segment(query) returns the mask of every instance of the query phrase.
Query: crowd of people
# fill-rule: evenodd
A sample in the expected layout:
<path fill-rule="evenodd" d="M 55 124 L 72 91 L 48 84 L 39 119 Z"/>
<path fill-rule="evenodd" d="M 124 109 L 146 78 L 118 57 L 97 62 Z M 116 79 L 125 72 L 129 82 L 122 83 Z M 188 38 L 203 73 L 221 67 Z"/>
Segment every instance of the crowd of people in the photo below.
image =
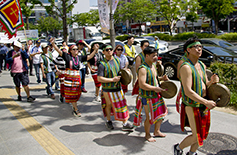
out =
<path fill-rule="evenodd" d="M 169 80 L 166 75 L 158 76 L 157 72 L 156 63 L 161 63 L 158 59 L 158 52 L 159 42 L 157 42 L 156 48 L 149 46 L 149 42 L 145 40 L 141 42 L 141 46 L 142 52 L 136 56 L 136 51 L 133 45 L 134 40 L 134 36 L 128 36 L 128 43 L 124 46 L 118 45 L 114 48 L 109 44 L 104 44 L 100 47 L 98 43 L 95 43 L 90 47 L 85 41 L 81 40 L 74 45 L 68 47 L 64 42 L 61 48 L 56 45 L 54 38 L 50 38 L 49 43 L 42 43 L 38 39 L 34 47 L 30 39 L 25 49 L 19 41 L 14 41 L 12 45 L 13 49 L 9 49 L 1 44 L 0 56 L 1 64 L 0 69 L 6 69 L 2 64 L 2 60 L 6 60 L 12 76 L 18 96 L 18 101 L 22 101 L 20 89 L 22 85 L 27 95 L 27 102 L 32 102 L 36 99 L 30 95 L 29 86 L 28 68 L 31 76 L 33 76 L 32 67 L 34 67 L 37 83 L 41 83 L 40 71 L 42 74 L 42 81 L 46 82 L 46 92 L 52 99 L 56 99 L 52 88 L 54 84 L 56 89 L 60 89 L 60 102 L 70 103 L 73 108 L 73 115 L 79 117 L 82 115 L 78 108 L 77 104 L 82 92 L 86 93 L 85 84 L 85 75 L 90 72 L 94 81 L 95 87 L 95 100 L 101 103 L 104 116 L 107 119 L 105 124 L 108 129 L 112 130 L 114 129 L 111 117 L 112 115 L 116 121 L 122 121 L 122 131 L 133 131 L 135 127 L 139 127 L 142 121 L 142 110 L 144 107 L 145 115 L 144 127 L 145 129 L 145 139 L 150 142 L 155 142 L 155 137 L 164 137 L 167 135 L 160 131 L 160 127 L 165 117 L 168 113 L 167 107 L 160 92 L 167 91 L 159 86 L 160 82 Z M 193 133 L 189 135 L 179 144 L 174 145 L 174 154 L 181 155 L 184 148 L 190 146 L 190 150 L 186 155 L 195 155 L 198 147 L 203 145 L 203 142 L 207 137 L 210 125 L 210 109 L 215 108 L 216 102 L 206 99 L 206 91 L 208 86 L 219 81 L 218 75 L 212 75 L 210 82 L 205 74 L 206 67 L 199 59 L 202 53 L 202 46 L 198 39 L 194 37 L 189 39 L 184 45 L 185 54 L 178 64 L 178 73 L 177 75 L 181 82 L 181 88 L 177 99 L 177 103 L 182 97 L 182 104 L 177 109 L 181 116 L 181 128 L 183 131 L 185 126 L 189 126 Z M 121 84 L 120 80 L 121 76 L 119 73 L 122 68 L 131 73 L 133 78 L 132 83 L 133 88 L 132 95 L 137 95 L 133 124 L 129 123 L 129 109 L 127 103 L 125 94 L 128 90 L 128 86 Z M 150 128 L 153 123 L 155 126 L 153 137 L 150 133 Z M 101 48 L 102 52 L 98 49 Z"/>

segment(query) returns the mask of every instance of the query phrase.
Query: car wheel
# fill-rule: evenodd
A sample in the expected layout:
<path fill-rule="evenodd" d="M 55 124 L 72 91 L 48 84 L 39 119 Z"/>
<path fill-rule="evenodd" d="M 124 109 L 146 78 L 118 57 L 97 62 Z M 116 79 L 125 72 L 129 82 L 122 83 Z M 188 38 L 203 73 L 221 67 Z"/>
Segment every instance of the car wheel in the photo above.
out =
<path fill-rule="evenodd" d="M 175 67 L 171 65 L 166 65 L 164 71 L 165 69 L 165 74 L 167 75 L 169 79 L 176 79 L 176 77 L 177 73 L 175 72 L 177 72 Z"/>

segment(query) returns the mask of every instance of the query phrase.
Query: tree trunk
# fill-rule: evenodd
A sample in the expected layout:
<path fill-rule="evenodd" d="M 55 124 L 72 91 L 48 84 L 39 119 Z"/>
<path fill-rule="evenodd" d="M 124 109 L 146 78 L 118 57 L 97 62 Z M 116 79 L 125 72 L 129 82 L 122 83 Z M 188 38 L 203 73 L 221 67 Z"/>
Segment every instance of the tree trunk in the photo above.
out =
<path fill-rule="evenodd" d="M 215 20 L 215 30 L 216 28 L 215 32 L 216 36 L 218 33 L 218 21 L 220 20 L 216 19 Z"/>
<path fill-rule="evenodd" d="M 63 18 L 62 16 L 63 22 L 63 36 L 64 42 L 65 40 L 67 44 L 67 22 L 66 7 L 66 1 L 64 0 L 62 1 L 63 11 Z"/>
<path fill-rule="evenodd" d="M 170 25 L 168 25 L 170 34 L 172 37 L 172 30 Z"/>
<path fill-rule="evenodd" d="M 26 16 L 26 30 L 29 30 L 29 17 Z"/>

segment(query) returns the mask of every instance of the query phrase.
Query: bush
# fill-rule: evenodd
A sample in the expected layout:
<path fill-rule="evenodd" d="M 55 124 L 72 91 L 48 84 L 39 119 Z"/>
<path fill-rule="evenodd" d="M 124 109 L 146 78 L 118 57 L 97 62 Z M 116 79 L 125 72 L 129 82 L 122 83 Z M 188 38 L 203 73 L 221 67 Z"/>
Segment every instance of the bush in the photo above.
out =
<path fill-rule="evenodd" d="M 228 64 L 217 62 L 213 63 L 212 63 L 209 69 L 214 73 L 217 73 L 219 77 L 219 83 L 221 83 L 225 85 L 229 88 L 231 92 L 231 96 L 230 105 L 232 105 L 237 106 L 237 87 L 237 68 L 236 64 Z"/>
<path fill-rule="evenodd" d="M 217 38 L 222 39 L 228 41 L 237 41 L 237 33 L 227 33 L 229 34 L 225 34 L 218 36 L 217 37 Z"/>
<path fill-rule="evenodd" d="M 173 40 L 173 37 L 167 34 L 157 33 L 153 34 L 148 34 L 143 36 L 153 36 L 151 37 L 159 36 L 157 37 L 161 40 L 169 41 Z"/>
<path fill-rule="evenodd" d="M 128 35 L 126 33 L 125 35 L 121 35 L 116 37 L 116 39 L 122 41 L 122 42 L 126 40 L 127 40 Z M 134 37 L 135 37 L 135 36 L 134 35 Z"/>
<path fill-rule="evenodd" d="M 196 35 L 199 39 L 202 38 L 214 38 L 217 36 L 214 34 L 201 33 L 191 32 L 183 32 L 185 33 L 180 33 L 174 36 L 173 40 L 179 41 L 180 40 L 186 40 Z"/>

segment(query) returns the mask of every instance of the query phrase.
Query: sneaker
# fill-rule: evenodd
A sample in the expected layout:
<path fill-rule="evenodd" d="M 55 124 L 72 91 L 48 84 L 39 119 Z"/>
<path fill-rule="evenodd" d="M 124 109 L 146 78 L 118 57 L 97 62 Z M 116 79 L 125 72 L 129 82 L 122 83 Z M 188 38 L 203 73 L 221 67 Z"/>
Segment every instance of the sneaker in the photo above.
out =
<path fill-rule="evenodd" d="M 20 97 L 19 95 L 17 101 L 22 101 L 21 95 Z"/>
<path fill-rule="evenodd" d="M 113 130 L 114 129 L 111 119 L 109 122 L 108 120 L 105 124 L 108 129 Z"/>
<path fill-rule="evenodd" d="M 72 112 L 74 116 L 79 117 L 81 117 L 81 114 L 78 109 L 76 112 L 75 110 Z"/>
<path fill-rule="evenodd" d="M 101 102 L 101 100 L 100 96 L 96 96 L 95 101 Z"/>
<path fill-rule="evenodd" d="M 64 101 L 64 99 L 62 95 L 60 94 L 59 98 L 59 102 L 63 103 Z"/>
<path fill-rule="evenodd" d="M 87 93 L 87 89 L 86 91 L 85 88 L 80 89 L 83 91 L 81 92 Z"/>
<path fill-rule="evenodd" d="M 35 98 L 31 96 L 30 95 L 27 99 L 27 102 L 32 102 L 37 98 Z"/>
<path fill-rule="evenodd" d="M 55 99 L 55 95 L 53 94 L 51 94 L 51 99 Z"/>
<path fill-rule="evenodd" d="M 124 126 L 123 124 L 122 131 L 133 131 L 133 127 L 134 128 L 131 124 L 128 123 Z"/>
<path fill-rule="evenodd" d="M 177 147 L 179 144 L 177 144 L 173 146 L 174 155 L 182 155 L 183 153 L 183 151 L 182 150 L 178 150 Z"/>

